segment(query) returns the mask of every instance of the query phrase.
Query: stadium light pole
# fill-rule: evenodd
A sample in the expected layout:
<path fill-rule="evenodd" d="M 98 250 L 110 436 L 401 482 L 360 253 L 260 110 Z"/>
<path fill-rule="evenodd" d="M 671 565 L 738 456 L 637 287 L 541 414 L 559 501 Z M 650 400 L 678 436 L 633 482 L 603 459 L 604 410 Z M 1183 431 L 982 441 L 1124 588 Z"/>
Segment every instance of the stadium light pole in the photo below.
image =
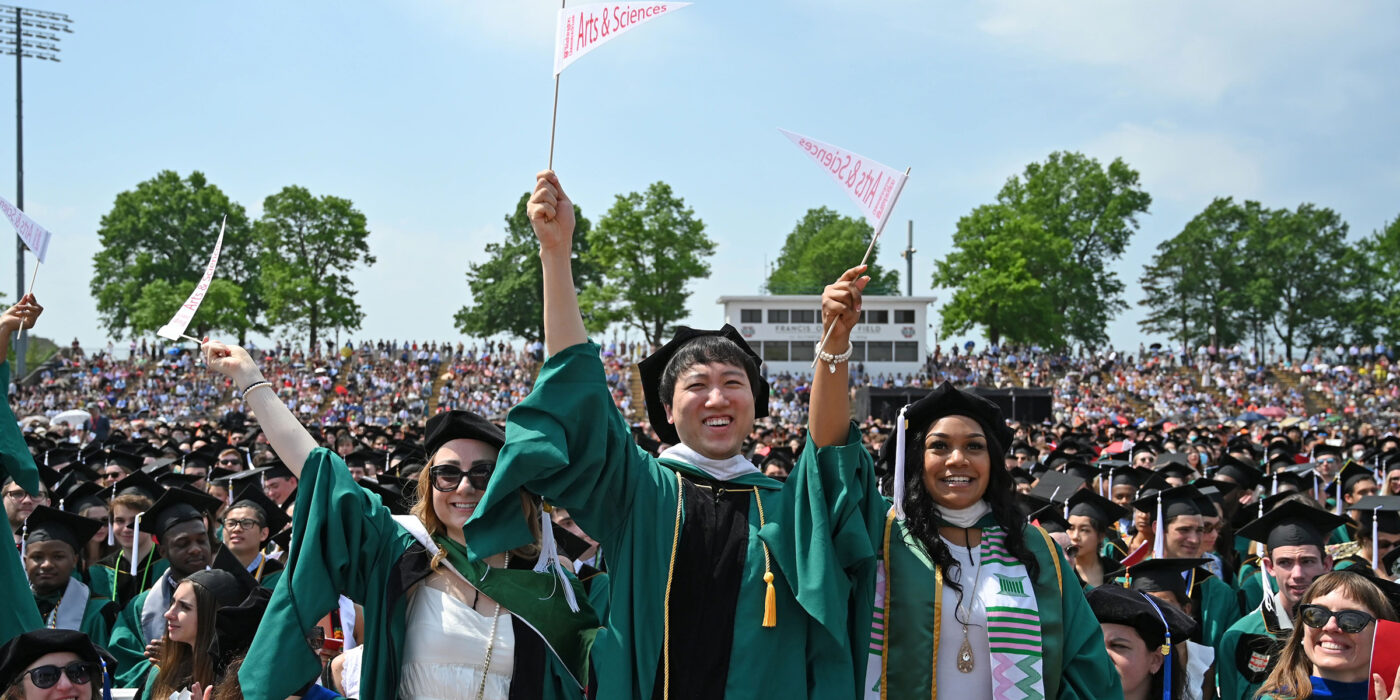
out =
<path fill-rule="evenodd" d="M 0 54 L 16 56 L 16 207 L 23 212 L 25 205 L 24 200 L 22 106 L 22 59 L 29 58 L 58 62 L 59 42 L 65 33 L 72 34 L 72 20 L 66 14 L 0 4 L 0 20 L 12 24 L 12 29 L 0 42 Z M 16 267 L 17 301 L 25 295 L 25 244 L 16 236 Z M 15 382 L 20 381 L 24 376 L 27 350 L 27 333 L 21 328 L 16 345 L 16 365 Z"/>

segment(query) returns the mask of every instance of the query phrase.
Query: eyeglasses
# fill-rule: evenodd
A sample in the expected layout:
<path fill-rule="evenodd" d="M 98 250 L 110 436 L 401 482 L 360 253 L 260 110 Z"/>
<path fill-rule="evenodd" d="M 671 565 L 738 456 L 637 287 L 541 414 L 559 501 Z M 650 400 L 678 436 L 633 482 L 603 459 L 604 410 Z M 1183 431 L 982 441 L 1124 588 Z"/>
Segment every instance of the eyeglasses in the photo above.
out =
<path fill-rule="evenodd" d="M 1325 627 L 1328 621 L 1335 617 L 1339 628 L 1344 632 L 1353 634 L 1361 631 L 1377 620 L 1372 614 L 1357 610 L 1344 610 L 1334 612 L 1322 606 L 1310 604 L 1299 607 L 1299 615 L 1302 622 L 1308 626 L 1317 629 Z"/>
<path fill-rule="evenodd" d="M 47 689 L 57 684 L 61 674 L 66 675 L 71 683 L 79 685 L 87 684 L 93 674 L 99 672 L 94 664 L 79 661 L 75 661 L 65 666 L 46 665 L 25 671 L 23 675 L 29 675 L 31 681 L 36 688 Z"/>
<path fill-rule="evenodd" d="M 20 500 L 29 499 L 34 500 L 38 498 L 29 494 L 21 489 L 14 489 L 4 492 L 4 497 L 9 499 L 18 501 Z"/>
<path fill-rule="evenodd" d="M 223 523 L 225 529 L 231 530 L 236 529 L 249 530 L 255 528 L 266 527 L 263 523 L 255 519 L 249 518 L 244 519 L 226 519 Z"/>
<path fill-rule="evenodd" d="M 222 458 L 218 460 L 218 463 L 223 465 L 238 466 L 243 462 L 237 458 Z"/>
<path fill-rule="evenodd" d="M 430 471 L 433 486 L 437 491 L 448 492 L 456 491 L 464 476 L 475 490 L 485 490 L 496 464 L 488 462 L 479 462 L 473 464 L 470 470 L 464 472 L 458 467 L 449 465 L 433 467 Z"/>

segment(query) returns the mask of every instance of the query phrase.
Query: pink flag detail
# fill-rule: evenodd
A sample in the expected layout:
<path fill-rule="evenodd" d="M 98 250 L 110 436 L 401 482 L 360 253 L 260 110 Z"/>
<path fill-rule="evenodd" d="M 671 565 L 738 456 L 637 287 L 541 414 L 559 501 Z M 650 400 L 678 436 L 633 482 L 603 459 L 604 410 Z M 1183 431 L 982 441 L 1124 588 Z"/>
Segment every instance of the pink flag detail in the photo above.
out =
<path fill-rule="evenodd" d="M 213 252 L 207 265 L 203 276 L 184 304 L 176 312 L 171 321 L 157 331 L 158 336 L 171 340 L 179 340 L 188 327 L 194 314 L 198 309 L 211 284 L 219 258 L 226 221 L 225 216 Z"/>
<path fill-rule="evenodd" d="M 880 231 L 891 212 L 893 203 L 906 179 L 905 173 L 844 149 L 784 130 L 778 130 L 800 148 L 838 183 L 851 199 L 859 205 L 867 220 L 876 231 Z"/>
<path fill-rule="evenodd" d="M 16 229 L 16 233 L 36 256 L 40 263 L 44 263 L 52 234 L 3 197 L 0 197 L 0 208 Z"/>
<path fill-rule="evenodd" d="M 606 42 L 646 22 L 673 12 L 691 4 L 687 2 L 618 2 L 579 5 L 560 9 L 557 20 L 554 62 L 554 72 L 556 76 L 577 59 Z"/>

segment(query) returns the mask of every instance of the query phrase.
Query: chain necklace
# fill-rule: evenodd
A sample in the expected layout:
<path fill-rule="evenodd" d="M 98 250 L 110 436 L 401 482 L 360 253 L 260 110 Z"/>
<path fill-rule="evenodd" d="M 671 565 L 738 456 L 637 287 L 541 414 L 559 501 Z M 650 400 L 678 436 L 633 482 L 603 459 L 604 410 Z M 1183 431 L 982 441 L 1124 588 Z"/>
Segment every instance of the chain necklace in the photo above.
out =
<path fill-rule="evenodd" d="M 958 671 L 965 674 L 971 673 L 974 669 L 973 649 L 970 643 L 969 632 L 969 623 L 976 605 L 981 570 L 980 555 L 980 544 L 975 547 L 971 544 L 970 537 L 964 528 L 965 538 L 970 560 L 975 564 L 973 585 L 969 588 L 965 585 L 957 605 L 958 611 L 961 615 L 962 641 L 958 651 L 956 666 Z M 971 595 L 971 602 L 968 607 L 964 608 L 962 599 L 964 595 Z"/>
<path fill-rule="evenodd" d="M 481 673 L 481 678 L 475 700 L 483 700 L 484 692 L 488 677 L 499 623 L 501 606 L 496 601 L 490 637 L 485 654 L 484 662 Z M 506 552 L 503 568 L 508 568 L 510 561 L 510 552 Z"/>

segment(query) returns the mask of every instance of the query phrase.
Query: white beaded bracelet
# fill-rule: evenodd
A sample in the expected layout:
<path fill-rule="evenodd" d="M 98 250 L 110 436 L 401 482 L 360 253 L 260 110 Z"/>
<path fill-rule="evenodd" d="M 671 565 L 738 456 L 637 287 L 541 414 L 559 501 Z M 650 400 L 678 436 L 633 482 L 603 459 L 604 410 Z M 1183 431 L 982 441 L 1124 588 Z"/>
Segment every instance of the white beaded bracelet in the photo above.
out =
<path fill-rule="evenodd" d="M 841 363 L 845 362 L 851 357 L 853 350 L 853 343 L 848 344 L 848 348 L 843 353 L 837 354 L 833 354 L 822 351 L 820 343 L 816 347 L 818 358 L 822 361 L 826 362 L 830 373 L 835 373 L 836 369 L 835 365 Z"/>

